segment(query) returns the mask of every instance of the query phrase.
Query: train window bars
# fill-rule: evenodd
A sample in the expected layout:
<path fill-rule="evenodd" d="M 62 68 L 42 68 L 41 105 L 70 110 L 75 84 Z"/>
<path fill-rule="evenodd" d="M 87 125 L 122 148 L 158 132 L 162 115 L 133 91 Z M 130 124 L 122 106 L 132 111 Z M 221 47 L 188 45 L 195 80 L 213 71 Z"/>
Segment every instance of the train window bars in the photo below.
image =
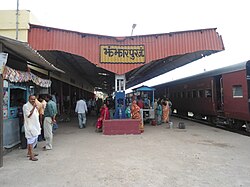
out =
<path fill-rule="evenodd" d="M 242 85 L 233 85 L 232 91 L 233 93 L 233 98 L 243 98 L 243 94 Z"/>

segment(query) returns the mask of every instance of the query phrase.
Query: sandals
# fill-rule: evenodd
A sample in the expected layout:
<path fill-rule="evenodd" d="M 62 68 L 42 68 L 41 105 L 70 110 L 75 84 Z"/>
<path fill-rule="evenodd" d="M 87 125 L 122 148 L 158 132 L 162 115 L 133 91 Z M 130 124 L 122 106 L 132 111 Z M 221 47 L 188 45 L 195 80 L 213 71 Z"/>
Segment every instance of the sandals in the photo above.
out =
<path fill-rule="evenodd" d="M 38 159 L 34 157 L 32 159 L 30 156 L 29 160 L 34 161 L 38 161 Z"/>
<path fill-rule="evenodd" d="M 34 153 L 34 156 L 38 156 L 39 154 L 38 153 Z M 29 157 L 31 156 L 27 154 L 27 157 Z"/>

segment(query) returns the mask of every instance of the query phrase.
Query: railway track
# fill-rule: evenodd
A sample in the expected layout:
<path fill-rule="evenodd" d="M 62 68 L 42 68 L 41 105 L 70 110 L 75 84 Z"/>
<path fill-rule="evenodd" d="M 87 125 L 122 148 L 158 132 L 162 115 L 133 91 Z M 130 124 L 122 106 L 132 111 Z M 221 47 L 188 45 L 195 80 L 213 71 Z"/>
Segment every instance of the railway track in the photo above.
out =
<path fill-rule="evenodd" d="M 240 129 L 239 130 L 230 128 L 229 127 L 218 124 L 216 125 L 204 120 L 195 119 L 190 117 L 182 116 L 175 114 L 173 114 L 171 115 L 179 118 L 184 119 L 191 121 L 197 122 L 198 123 L 205 124 L 205 125 L 221 129 L 229 131 L 235 133 L 240 134 L 245 136 L 249 136 L 250 138 L 250 132 L 247 132 L 245 128 L 243 127 Z"/>

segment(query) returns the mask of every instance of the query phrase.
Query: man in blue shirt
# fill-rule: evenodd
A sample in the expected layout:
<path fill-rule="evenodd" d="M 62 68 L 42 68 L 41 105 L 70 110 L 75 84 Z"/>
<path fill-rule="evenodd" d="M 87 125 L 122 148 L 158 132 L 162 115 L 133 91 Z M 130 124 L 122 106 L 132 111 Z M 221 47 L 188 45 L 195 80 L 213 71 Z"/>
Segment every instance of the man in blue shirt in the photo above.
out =
<path fill-rule="evenodd" d="M 47 103 L 44 112 L 44 136 L 46 143 L 46 145 L 42 148 L 45 150 L 52 150 L 53 136 L 53 131 L 52 133 L 53 128 L 53 124 L 57 122 L 56 121 L 57 108 L 56 104 L 52 99 L 51 95 L 46 95 L 45 99 Z"/>

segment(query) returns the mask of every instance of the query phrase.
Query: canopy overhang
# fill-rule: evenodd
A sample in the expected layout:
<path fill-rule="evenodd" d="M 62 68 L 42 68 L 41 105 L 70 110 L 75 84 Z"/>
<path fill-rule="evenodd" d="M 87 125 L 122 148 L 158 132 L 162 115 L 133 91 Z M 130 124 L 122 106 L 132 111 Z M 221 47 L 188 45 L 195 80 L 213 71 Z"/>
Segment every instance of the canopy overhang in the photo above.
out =
<path fill-rule="evenodd" d="M 177 68 L 204 57 L 225 50 L 221 36 L 216 32 L 216 28 L 186 31 L 148 35 L 120 37 L 116 37 L 99 35 L 83 33 L 54 28 L 35 25 L 31 25 L 29 33 L 29 43 L 50 62 L 59 67 L 66 72 L 75 72 L 79 77 L 85 79 L 95 87 L 107 93 L 112 93 L 114 90 L 115 78 L 115 74 L 125 74 L 126 78 L 126 88 L 130 88 L 162 74 L 166 73 Z M 100 60 L 100 45 L 123 46 L 143 45 L 145 49 L 145 63 L 138 64 L 134 63 L 102 63 Z"/>
<path fill-rule="evenodd" d="M 161 75 L 165 73 L 173 70 L 187 64 L 200 59 L 204 57 L 204 56 L 208 56 L 214 53 L 219 52 L 217 51 L 212 51 L 206 50 L 204 51 L 199 51 L 191 53 L 189 53 L 181 55 L 172 56 L 157 60 L 147 64 L 141 67 L 131 71 L 126 74 L 126 77 L 128 77 L 127 82 L 128 87 L 132 87 L 136 85 L 151 79 L 157 76 Z"/>
<path fill-rule="evenodd" d="M 15 53 L 15 55 L 17 55 L 21 57 L 25 60 L 26 60 L 28 64 L 32 64 L 45 69 L 49 71 L 57 71 L 63 73 L 65 72 L 51 64 L 42 56 L 35 50 L 30 47 L 28 43 L 23 42 L 19 41 L 9 38 L 2 36 L 0 36 L 0 43 L 2 43 L 7 52 L 11 53 Z"/>

